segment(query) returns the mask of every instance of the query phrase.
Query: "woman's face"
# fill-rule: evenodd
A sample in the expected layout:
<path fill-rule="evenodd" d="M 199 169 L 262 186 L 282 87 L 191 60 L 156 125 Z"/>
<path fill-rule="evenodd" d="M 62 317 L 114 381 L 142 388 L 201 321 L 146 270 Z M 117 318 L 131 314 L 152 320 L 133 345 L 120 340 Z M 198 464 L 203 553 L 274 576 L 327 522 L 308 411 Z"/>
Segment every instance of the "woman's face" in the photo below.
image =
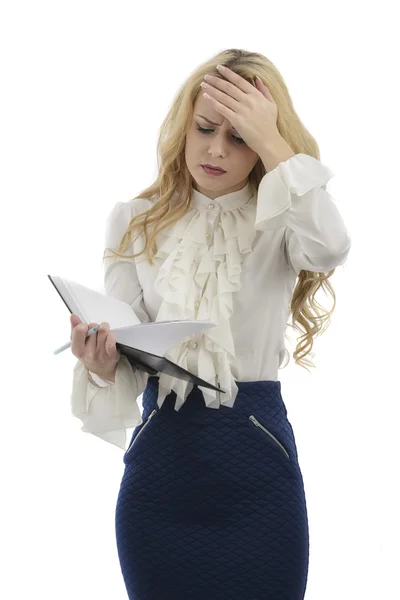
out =
<path fill-rule="evenodd" d="M 248 176 L 259 159 L 259 155 L 247 146 L 238 133 L 227 120 L 212 107 L 212 103 L 204 98 L 201 92 L 195 102 L 192 122 L 186 137 L 185 156 L 187 166 L 194 180 L 193 187 L 201 193 L 212 199 L 242 189 L 248 181 Z M 220 167 L 227 172 L 219 176 L 209 175 L 203 169 L 200 164 L 209 164 Z M 203 133 L 199 128 L 208 130 Z M 209 123 L 207 118 L 215 124 Z"/>

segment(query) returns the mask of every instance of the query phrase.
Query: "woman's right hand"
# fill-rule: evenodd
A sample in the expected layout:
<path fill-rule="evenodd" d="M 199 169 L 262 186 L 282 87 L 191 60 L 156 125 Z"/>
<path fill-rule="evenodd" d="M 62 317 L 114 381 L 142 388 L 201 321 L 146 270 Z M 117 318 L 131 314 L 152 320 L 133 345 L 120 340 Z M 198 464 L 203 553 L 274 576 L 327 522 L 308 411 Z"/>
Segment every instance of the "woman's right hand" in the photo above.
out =
<path fill-rule="evenodd" d="M 77 316 L 72 314 L 70 317 L 71 329 L 71 350 L 73 355 L 83 362 L 86 368 L 105 380 L 111 376 L 115 376 L 116 366 L 121 356 L 120 352 L 116 347 L 116 338 L 115 334 L 109 332 L 110 327 L 108 323 L 102 322 L 98 331 L 90 336 L 86 338 L 87 330 L 98 325 L 97 323 L 92 323 L 86 324 Z"/>

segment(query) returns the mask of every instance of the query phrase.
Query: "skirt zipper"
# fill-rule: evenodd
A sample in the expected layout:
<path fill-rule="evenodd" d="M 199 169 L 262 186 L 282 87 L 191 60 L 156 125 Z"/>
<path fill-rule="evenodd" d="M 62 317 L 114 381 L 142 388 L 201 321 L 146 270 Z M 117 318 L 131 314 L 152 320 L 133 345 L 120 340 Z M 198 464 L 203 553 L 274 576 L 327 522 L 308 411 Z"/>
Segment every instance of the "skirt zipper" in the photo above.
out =
<path fill-rule="evenodd" d="M 150 421 L 151 419 L 157 411 L 157 409 L 154 409 L 150 414 L 146 422 L 141 429 L 132 442 L 128 449 L 127 448 L 126 454 L 129 452 L 139 436 Z"/>
<path fill-rule="evenodd" d="M 284 447 L 271 432 L 266 429 L 255 417 L 254 415 L 250 415 L 249 418 L 255 425 L 259 427 L 269 435 L 281 448 L 284 452 L 286 454 L 287 458 L 290 458 L 288 453 L 287 451 Z"/>

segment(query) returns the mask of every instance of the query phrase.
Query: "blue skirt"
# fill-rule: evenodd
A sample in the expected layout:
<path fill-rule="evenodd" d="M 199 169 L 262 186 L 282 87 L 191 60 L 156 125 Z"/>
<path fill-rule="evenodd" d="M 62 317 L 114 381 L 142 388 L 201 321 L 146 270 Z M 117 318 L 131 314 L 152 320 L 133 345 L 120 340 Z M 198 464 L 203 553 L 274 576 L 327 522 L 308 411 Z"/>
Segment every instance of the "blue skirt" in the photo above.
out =
<path fill-rule="evenodd" d="M 309 556 L 309 534 L 305 494 L 294 435 L 281 394 L 281 381 L 236 382 L 239 390 L 233 407 L 207 408 L 200 390 L 196 385 L 178 412 L 174 408 L 176 393 L 170 392 L 160 410 L 157 404 L 158 376 L 151 376 L 143 395 L 143 423 L 133 431 L 131 442 L 123 458 L 125 466 L 117 501 L 115 517 L 117 547 L 122 574 L 130 600 L 303 600 L 306 588 Z"/>

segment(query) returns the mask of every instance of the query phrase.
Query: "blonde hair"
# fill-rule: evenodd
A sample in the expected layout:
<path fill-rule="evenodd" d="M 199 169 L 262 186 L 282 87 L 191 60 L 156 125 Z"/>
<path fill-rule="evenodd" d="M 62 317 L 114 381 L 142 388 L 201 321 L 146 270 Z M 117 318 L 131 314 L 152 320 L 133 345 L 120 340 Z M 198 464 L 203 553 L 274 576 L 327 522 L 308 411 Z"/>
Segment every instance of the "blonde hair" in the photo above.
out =
<path fill-rule="evenodd" d="M 202 89 L 200 85 L 207 73 L 221 78 L 216 66 L 221 63 L 254 85 L 253 79 L 257 74 L 270 91 L 278 108 L 277 127 L 281 136 L 286 140 L 296 154 L 301 152 L 320 160 L 319 148 L 316 141 L 304 126 L 295 111 L 286 84 L 274 64 L 262 54 L 235 49 L 229 49 L 219 53 L 199 66 L 187 79 L 178 91 L 170 109 L 161 126 L 157 145 L 158 161 L 158 176 L 155 182 L 134 198 L 154 199 L 152 208 L 134 216 L 130 221 L 116 252 L 110 248 L 106 248 L 119 258 L 135 258 L 144 253 L 151 266 L 157 250 L 155 239 L 158 233 L 175 223 L 191 209 L 191 191 L 193 179 L 186 165 L 185 154 L 186 135 L 191 125 L 195 102 Z M 300 271 L 289 307 L 292 318 L 290 325 L 302 334 L 293 355 L 296 363 L 305 368 L 316 366 L 304 357 L 312 351 L 313 337 L 323 333 L 330 323 L 330 318 L 336 306 L 336 296 L 328 279 L 335 273 L 333 269 L 326 273 L 321 273 L 304 270 Z M 247 178 L 252 190 L 256 196 L 259 184 L 266 171 L 260 158 Z M 145 245 L 141 252 L 128 256 L 123 254 L 133 242 L 131 237 L 135 229 L 145 234 Z M 320 287 L 330 292 L 333 298 L 333 307 L 329 312 L 316 302 L 315 296 Z M 148 228 L 155 224 L 154 230 L 149 234 Z"/>

